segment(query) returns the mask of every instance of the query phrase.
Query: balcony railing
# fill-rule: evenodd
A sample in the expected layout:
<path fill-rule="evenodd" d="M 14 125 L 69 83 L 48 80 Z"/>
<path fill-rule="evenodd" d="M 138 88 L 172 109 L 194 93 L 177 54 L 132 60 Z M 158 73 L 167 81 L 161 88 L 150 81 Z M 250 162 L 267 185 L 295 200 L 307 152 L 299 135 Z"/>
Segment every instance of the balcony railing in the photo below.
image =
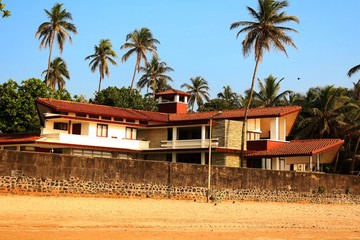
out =
<path fill-rule="evenodd" d="M 51 134 L 43 134 L 42 137 L 45 137 L 38 141 L 42 141 L 52 143 L 58 143 L 76 145 L 94 146 L 99 147 L 115 148 L 119 148 L 137 150 L 145 150 L 149 149 L 149 145 L 150 141 L 134 140 L 124 139 L 120 139 L 101 137 L 92 137 L 81 135 L 77 135 L 58 133 L 53 133 Z"/>
<path fill-rule="evenodd" d="M 175 149 L 194 148 L 208 148 L 209 146 L 209 139 L 192 139 L 188 140 L 162 140 L 161 142 L 161 146 L 162 148 Z M 211 141 L 211 146 L 213 147 L 217 147 L 219 139 L 217 138 L 213 138 Z"/>

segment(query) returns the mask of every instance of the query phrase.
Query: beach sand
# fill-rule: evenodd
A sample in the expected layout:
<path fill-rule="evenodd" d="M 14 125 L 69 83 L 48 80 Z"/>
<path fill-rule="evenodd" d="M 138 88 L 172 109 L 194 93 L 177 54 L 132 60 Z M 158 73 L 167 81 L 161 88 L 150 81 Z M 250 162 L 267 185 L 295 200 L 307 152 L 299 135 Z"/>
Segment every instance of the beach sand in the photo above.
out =
<path fill-rule="evenodd" d="M 151 239 L 164 240 L 179 239 L 214 240 L 224 239 L 228 240 L 243 239 L 360 239 L 360 205 L 336 205 L 293 203 L 245 202 L 223 202 L 215 204 L 196 201 L 143 199 L 99 198 L 27 196 L 7 195 L 0 195 L 0 239 L 32 239 L 36 240 L 59 239 L 65 240 L 70 239 L 88 240 L 97 239 L 134 239 L 138 240 Z"/>

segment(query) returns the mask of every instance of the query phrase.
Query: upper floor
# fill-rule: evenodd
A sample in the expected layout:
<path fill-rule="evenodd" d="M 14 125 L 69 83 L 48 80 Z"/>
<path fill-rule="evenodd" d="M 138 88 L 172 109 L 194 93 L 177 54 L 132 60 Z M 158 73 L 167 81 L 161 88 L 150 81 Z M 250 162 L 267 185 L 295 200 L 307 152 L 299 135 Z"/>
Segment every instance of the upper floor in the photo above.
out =
<path fill-rule="evenodd" d="M 214 118 L 210 128 L 210 119 L 217 112 L 189 113 L 173 113 L 151 112 L 81 103 L 49 99 L 37 99 L 36 104 L 42 124 L 41 137 L 39 141 L 50 144 L 83 146 L 104 147 L 118 149 L 138 150 L 167 149 L 192 149 L 213 147 L 239 150 L 241 145 L 241 137 L 244 109 L 223 111 Z M 273 108 L 250 109 L 246 129 L 246 147 L 250 150 L 265 150 L 285 141 L 301 109 L 300 107 L 271 107 Z M 179 100 L 184 98 L 174 98 Z M 210 130 L 212 131 L 210 140 Z"/>

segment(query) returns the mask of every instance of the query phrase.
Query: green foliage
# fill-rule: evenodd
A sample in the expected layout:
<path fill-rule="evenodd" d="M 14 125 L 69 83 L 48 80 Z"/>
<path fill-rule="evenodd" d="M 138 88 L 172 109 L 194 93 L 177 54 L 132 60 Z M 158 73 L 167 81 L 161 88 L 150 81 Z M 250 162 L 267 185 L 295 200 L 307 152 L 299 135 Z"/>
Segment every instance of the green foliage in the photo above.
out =
<path fill-rule="evenodd" d="M 0 13 L 2 14 L 2 18 L 5 18 L 10 16 L 11 15 L 10 11 L 5 9 L 6 5 L 2 3 L 2 0 L 0 0 Z"/>
<path fill-rule="evenodd" d="M 9 80 L 1 85 L 0 86 L 0 131 L 5 133 L 22 132 L 40 132 L 40 124 L 34 100 L 37 98 L 48 98 L 52 96 L 58 99 L 67 100 L 71 100 L 70 94 L 65 90 L 53 92 L 51 88 L 47 87 L 40 79 L 30 78 L 30 79 L 23 81 L 20 86 L 14 80 Z"/>
<path fill-rule="evenodd" d="M 206 103 L 202 106 L 200 106 L 198 110 L 199 112 L 212 111 L 226 110 L 239 109 L 239 104 L 237 104 L 231 101 L 228 101 L 223 99 L 215 98 L 217 99 L 212 99 L 208 102 Z"/>
<path fill-rule="evenodd" d="M 351 190 L 349 186 L 347 186 L 345 190 L 345 194 L 347 194 L 347 195 L 351 194 Z"/>
<path fill-rule="evenodd" d="M 153 100 L 148 98 L 143 98 L 141 94 L 136 90 L 132 91 L 128 88 L 123 87 L 120 89 L 116 87 L 109 87 L 98 92 L 96 92 L 95 98 L 90 100 L 91 104 L 92 103 L 103 105 L 119 107 L 126 108 L 131 108 L 141 110 L 150 110 L 154 109 L 155 104 Z"/>
<path fill-rule="evenodd" d="M 325 187 L 323 186 L 319 186 L 318 189 L 318 193 L 321 194 L 325 193 Z"/>

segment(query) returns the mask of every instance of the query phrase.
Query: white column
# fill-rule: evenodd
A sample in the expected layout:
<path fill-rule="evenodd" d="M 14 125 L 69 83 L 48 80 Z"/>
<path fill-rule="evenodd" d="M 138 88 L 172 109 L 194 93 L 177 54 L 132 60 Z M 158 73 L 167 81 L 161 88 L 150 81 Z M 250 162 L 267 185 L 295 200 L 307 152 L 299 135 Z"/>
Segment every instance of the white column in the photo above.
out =
<path fill-rule="evenodd" d="M 205 165 L 206 158 L 204 157 L 206 157 L 205 152 L 201 152 L 201 165 Z"/>
<path fill-rule="evenodd" d="M 312 172 L 312 156 L 309 156 L 309 172 Z"/>
<path fill-rule="evenodd" d="M 175 102 L 179 102 L 179 95 L 175 95 L 174 100 Z"/>
<path fill-rule="evenodd" d="M 280 122 L 279 125 L 280 123 L 279 130 L 280 128 L 279 135 L 279 140 L 285 141 L 286 139 L 286 118 L 280 118 Z"/>
<path fill-rule="evenodd" d="M 270 124 L 270 139 L 275 140 L 279 140 L 279 119 L 277 116 L 276 118 L 272 118 Z"/>
<path fill-rule="evenodd" d="M 172 148 L 174 149 L 176 148 L 177 134 L 177 127 L 173 127 L 172 130 Z"/>
<path fill-rule="evenodd" d="M 202 126 L 201 127 L 201 148 L 204 148 L 205 146 L 206 132 L 206 126 L 204 125 Z"/>
<path fill-rule="evenodd" d="M 320 170 L 320 154 L 317 154 L 316 157 L 316 171 L 319 172 Z"/>
<path fill-rule="evenodd" d="M 279 158 L 273 158 L 271 159 L 272 165 L 271 169 L 274 170 L 279 170 Z"/>
<path fill-rule="evenodd" d="M 175 163 L 176 163 L 177 159 L 176 158 L 176 153 L 173 152 L 172 155 L 172 162 Z"/>
<path fill-rule="evenodd" d="M 266 168 L 267 170 L 271 170 L 272 159 L 270 158 L 266 158 Z"/>
<path fill-rule="evenodd" d="M 261 168 L 264 169 L 266 169 L 266 159 L 264 158 L 261 159 L 262 163 Z"/>

